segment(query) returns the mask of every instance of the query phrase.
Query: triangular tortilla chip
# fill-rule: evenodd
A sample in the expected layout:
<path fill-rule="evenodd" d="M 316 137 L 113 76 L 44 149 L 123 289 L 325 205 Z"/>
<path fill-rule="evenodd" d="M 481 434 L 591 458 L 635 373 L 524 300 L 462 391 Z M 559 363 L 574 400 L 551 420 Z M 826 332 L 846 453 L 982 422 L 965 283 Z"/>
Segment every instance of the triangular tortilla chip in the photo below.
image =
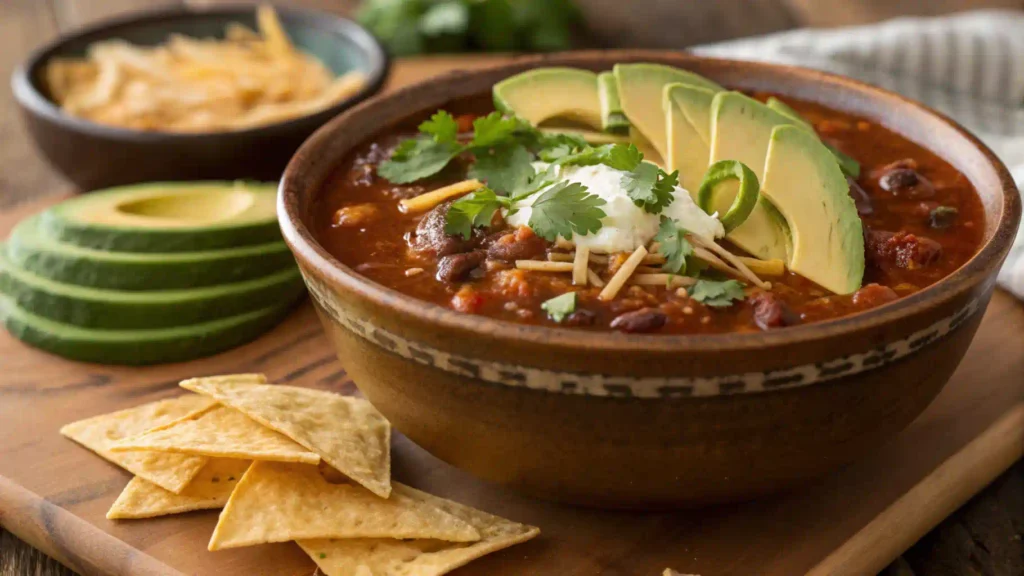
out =
<path fill-rule="evenodd" d="M 280 385 L 255 384 L 243 377 L 223 376 L 212 378 L 198 378 L 180 382 L 182 387 L 211 397 L 223 404 L 236 409 L 260 423 L 283 434 L 319 456 L 334 468 L 381 497 L 387 498 L 390 492 L 390 424 L 368 401 L 319 390 Z"/>
<path fill-rule="evenodd" d="M 321 461 L 319 455 L 309 451 L 285 436 L 258 423 L 235 409 L 217 405 L 206 410 L 119 442 L 110 449 L 115 452 L 145 450 L 169 452 L 201 456 L 317 464 Z"/>
<path fill-rule="evenodd" d="M 359 539 L 335 540 L 301 540 L 296 543 L 311 557 L 326 576 L 440 576 L 483 556 L 528 540 L 539 534 L 539 529 L 500 518 L 473 508 L 407 488 L 418 495 L 424 500 L 467 522 L 479 531 L 482 540 L 472 543 L 456 543 L 433 540 Z"/>
<path fill-rule="evenodd" d="M 180 494 L 175 494 L 139 477 L 132 478 L 106 515 L 108 519 L 142 519 L 201 510 L 222 508 L 227 502 L 234 488 L 252 462 L 228 458 L 213 458 L 205 465 Z"/>
<path fill-rule="evenodd" d="M 142 433 L 151 428 L 171 422 L 195 412 L 205 410 L 216 403 L 205 396 L 189 394 L 181 397 L 154 402 L 133 408 L 78 421 L 65 426 L 60 430 L 61 434 L 79 443 L 109 461 L 140 477 L 174 493 L 180 493 L 207 462 L 205 457 L 191 456 L 158 452 L 112 452 L 111 447 L 119 441 Z"/>
<path fill-rule="evenodd" d="M 237 486 L 221 515 L 209 544 L 211 550 L 304 539 L 335 538 L 424 538 L 460 542 L 476 541 L 480 537 L 478 531 L 464 521 L 425 501 L 418 492 L 396 483 L 391 498 L 384 499 L 355 484 L 331 484 L 322 477 L 315 465 L 269 462 L 254 462 Z"/>

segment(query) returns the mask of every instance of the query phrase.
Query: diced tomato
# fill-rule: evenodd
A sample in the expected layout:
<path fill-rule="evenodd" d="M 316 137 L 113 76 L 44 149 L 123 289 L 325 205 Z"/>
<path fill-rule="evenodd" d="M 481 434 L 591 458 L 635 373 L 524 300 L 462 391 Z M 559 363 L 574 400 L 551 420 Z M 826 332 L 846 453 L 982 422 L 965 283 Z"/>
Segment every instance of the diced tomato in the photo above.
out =
<path fill-rule="evenodd" d="M 453 297 L 451 301 L 452 307 L 456 310 L 466 313 L 476 313 L 481 309 L 485 302 L 485 298 L 477 292 L 469 285 L 463 285 Z"/>

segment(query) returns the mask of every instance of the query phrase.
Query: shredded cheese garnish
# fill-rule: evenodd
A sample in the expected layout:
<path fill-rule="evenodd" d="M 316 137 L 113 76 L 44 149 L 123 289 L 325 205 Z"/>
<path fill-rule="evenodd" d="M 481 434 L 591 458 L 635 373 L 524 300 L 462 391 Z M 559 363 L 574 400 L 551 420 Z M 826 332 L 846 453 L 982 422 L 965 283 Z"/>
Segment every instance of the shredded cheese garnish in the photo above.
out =
<path fill-rule="evenodd" d="M 613 299 L 624 286 L 626 282 L 643 260 L 648 254 L 647 249 L 643 246 L 639 246 L 619 268 L 598 296 L 600 300 L 607 301 Z"/>
<path fill-rule="evenodd" d="M 605 284 L 598 274 L 591 269 L 588 268 L 587 272 L 588 278 L 589 283 L 596 287 L 600 288 L 605 286 Z"/>
<path fill-rule="evenodd" d="M 766 290 L 771 290 L 771 284 L 761 280 L 741 261 L 735 256 L 714 242 L 710 242 L 696 235 L 690 234 L 686 236 L 694 245 L 705 248 L 721 257 L 724 260 L 733 265 L 742 276 L 756 286 Z"/>
<path fill-rule="evenodd" d="M 566 253 L 552 252 L 547 254 L 547 260 L 555 262 L 574 262 L 575 258 L 574 253 Z"/>
<path fill-rule="evenodd" d="M 516 260 L 516 268 L 523 270 L 547 272 L 572 272 L 574 268 L 573 262 L 556 262 L 536 260 Z"/>
<path fill-rule="evenodd" d="M 478 189 L 484 185 L 478 180 L 472 179 L 452 184 L 420 195 L 409 199 L 401 200 L 399 204 L 401 211 L 405 213 L 413 213 L 425 211 L 433 208 L 445 201 L 456 196 L 461 196 Z"/>
<path fill-rule="evenodd" d="M 673 288 L 692 286 L 697 282 L 695 278 L 672 274 L 658 273 L 648 273 L 644 274 L 636 274 L 630 278 L 629 284 L 644 286 L 659 286 Z"/>
<path fill-rule="evenodd" d="M 577 247 L 577 249 L 573 263 L 573 272 L 573 285 L 586 286 L 588 278 L 587 272 L 589 269 L 589 248 L 585 247 Z"/>
<path fill-rule="evenodd" d="M 754 273 L 759 275 L 774 276 L 782 276 L 785 272 L 785 264 L 783 260 L 779 259 L 775 259 L 763 260 L 755 258 L 741 256 L 737 256 L 738 260 L 746 265 Z"/>

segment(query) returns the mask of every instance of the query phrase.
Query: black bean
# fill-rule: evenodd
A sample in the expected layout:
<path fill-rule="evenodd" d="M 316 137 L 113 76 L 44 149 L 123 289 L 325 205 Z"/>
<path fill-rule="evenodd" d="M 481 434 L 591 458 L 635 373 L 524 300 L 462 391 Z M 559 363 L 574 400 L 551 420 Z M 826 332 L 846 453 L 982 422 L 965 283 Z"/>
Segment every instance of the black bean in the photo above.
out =
<path fill-rule="evenodd" d="M 935 229 L 945 229 L 950 227 L 954 224 L 959 212 L 955 207 L 939 206 L 930 211 L 929 216 L 929 226 Z"/>
<path fill-rule="evenodd" d="M 418 224 L 413 242 L 413 246 L 416 250 L 433 254 L 440 257 L 458 253 L 467 252 L 475 248 L 479 239 L 475 237 L 467 240 L 461 236 L 446 234 L 445 229 L 447 214 L 453 201 L 449 201 L 438 206 L 431 210 Z"/>
<path fill-rule="evenodd" d="M 515 231 L 505 234 L 493 241 L 487 248 L 487 253 L 489 258 L 511 262 L 516 260 L 531 259 L 544 253 L 548 244 L 543 238 L 534 235 L 520 239 Z"/>
<path fill-rule="evenodd" d="M 801 320 L 777 295 L 767 292 L 760 292 L 749 299 L 750 304 L 754 307 L 754 321 L 762 330 L 766 330 L 798 324 Z"/>
<path fill-rule="evenodd" d="M 475 251 L 466 253 L 448 255 L 441 258 L 438 263 L 436 277 L 439 281 L 450 282 L 456 282 L 461 281 L 467 278 L 473 270 L 477 268 L 486 258 L 486 254 L 482 251 Z"/>
<path fill-rule="evenodd" d="M 645 308 L 635 311 L 624 313 L 616 317 L 610 324 L 611 328 L 629 333 L 643 333 L 652 332 L 657 330 L 664 326 L 667 321 L 667 316 L 663 313 L 657 310 L 650 308 Z"/>
<path fill-rule="evenodd" d="M 597 317 L 595 313 L 589 310 L 583 309 L 579 309 L 569 315 L 564 319 L 563 324 L 569 326 L 592 326 L 596 321 Z"/>
<path fill-rule="evenodd" d="M 935 195 L 935 189 L 930 181 L 911 168 L 895 168 L 883 174 L 879 180 L 879 186 L 884 190 L 892 193 L 897 196 L 906 197 L 912 199 L 920 199 L 929 198 Z"/>

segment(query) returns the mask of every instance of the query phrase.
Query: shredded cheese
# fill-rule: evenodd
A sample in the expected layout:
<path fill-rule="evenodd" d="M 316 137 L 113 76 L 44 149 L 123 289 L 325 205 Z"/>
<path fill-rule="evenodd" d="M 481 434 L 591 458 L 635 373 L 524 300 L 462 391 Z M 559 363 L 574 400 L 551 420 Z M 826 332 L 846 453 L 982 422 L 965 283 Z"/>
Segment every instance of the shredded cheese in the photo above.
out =
<path fill-rule="evenodd" d="M 555 262 L 572 262 L 576 259 L 573 253 L 568 253 L 550 252 L 547 256 L 547 260 Z"/>
<path fill-rule="evenodd" d="M 783 260 L 779 259 L 762 260 L 749 257 L 737 256 L 738 260 L 746 265 L 754 273 L 759 275 L 774 276 L 782 276 L 785 272 L 785 264 Z"/>
<path fill-rule="evenodd" d="M 451 198 L 469 193 L 482 187 L 483 185 L 479 180 L 471 179 L 446 186 L 420 195 L 412 198 L 399 201 L 400 210 L 405 213 L 413 213 L 425 211 L 433 208 L 445 201 Z"/>
<path fill-rule="evenodd" d="M 605 284 L 598 274 L 591 269 L 588 268 L 587 272 L 588 278 L 589 283 L 596 287 L 600 288 L 605 286 Z"/>
<path fill-rule="evenodd" d="M 648 254 L 644 259 L 642 263 L 646 265 L 655 264 L 664 264 L 667 260 L 664 254 Z"/>
<path fill-rule="evenodd" d="M 659 273 L 652 273 L 650 274 L 636 274 L 630 279 L 629 283 L 633 285 L 650 286 L 660 286 L 672 288 L 676 288 L 695 285 L 696 279 L 690 277 L 671 274 Z"/>
<path fill-rule="evenodd" d="M 548 272 L 572 272 L 574 268 L 573 262 L 556 262 L 536 260 L 516 260 L 516 268 L 524 270 Z"/>
<path fill-rule="evenodd" d="M 734 266 L 744 278 L 748 280 L 757 287 L 767 290 L 771 290 L 771 284 L 761 280 L 741 261 L 737 257 L 715 243 L 707 241 L 696 235 L 690 234 L 687 237 L 692 243 L 713 252 Z"/>
<path fill-rule="evenodd" d="M 643 246 L 639 246 L 619 268 L 598 296 L 600 300 L 607 301 L 613 299 L 624 286 L 626 282 L 643 260 L 648 254 L 647 249 Z"/>
<path fill-rule="evenodd" d="M 607 255 L 599 255 L 591 253 L 590 256 L 590 262 L 598 264 L 606 265 L 609 260 Z"/>
<path fill-rule="evenodd" d="M 573 269 L 572 273 L 574 285 L 586 286 L 588 278 L 587 272 L 589 269 L 589 248 L 585 247 L 577 247 L 577 249 L 573 263 Z"/>

